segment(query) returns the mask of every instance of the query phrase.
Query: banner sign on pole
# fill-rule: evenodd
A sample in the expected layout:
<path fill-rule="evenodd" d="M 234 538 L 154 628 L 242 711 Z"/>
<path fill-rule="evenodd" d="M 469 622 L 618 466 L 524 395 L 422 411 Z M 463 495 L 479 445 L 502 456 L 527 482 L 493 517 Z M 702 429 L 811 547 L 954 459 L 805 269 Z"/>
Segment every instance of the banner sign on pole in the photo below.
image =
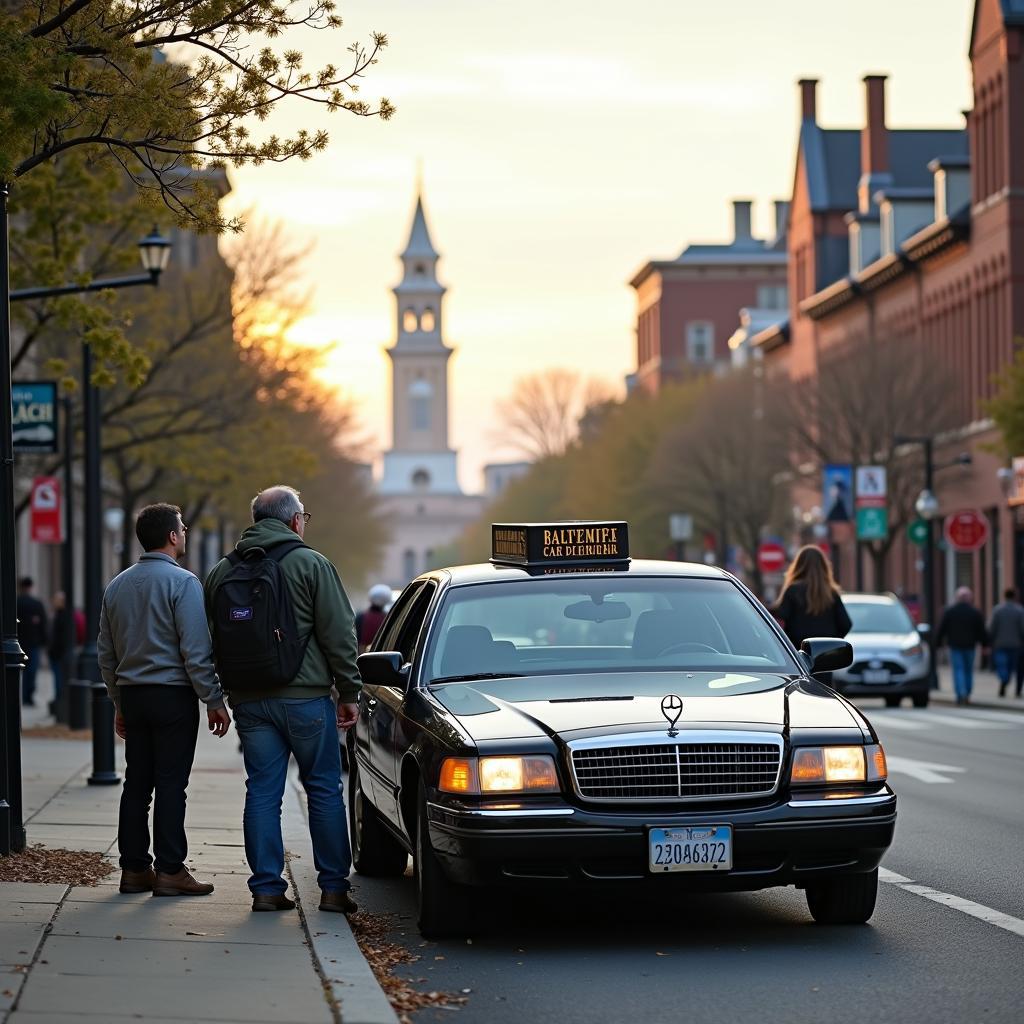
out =
<path fill-rule="evenodd" d="M 856 532 L 858 541 L 885 540 L 888 536 L 887 487 L 886 470 L 884 466 L 857 466 L 856 471 L 856 491 L 855 495 L 856 513 Z"/>
<path fill-rule="evenodd" d="M 852 466 L 845 464 L 830 464 L 823 467 L 823 507 L 826 523 L 849 522 L 853 520 L 853 473 Z"/>
<path fill-rule="evenodd" d="M 57 384 L 51 381 L 16 383 L 12 384 L 13 424 L 12 433 L 15 453 L 56 453 L 58 449 Z"/>
<path fill-rule="evenodd" d="M 60 482 L 57 477 L 41 476 L 33 479 L 30 504 L 31 520 L 31 540 L 41 543 L 61 543 L 63 539 L 63 518 L 62 514 Z"/>

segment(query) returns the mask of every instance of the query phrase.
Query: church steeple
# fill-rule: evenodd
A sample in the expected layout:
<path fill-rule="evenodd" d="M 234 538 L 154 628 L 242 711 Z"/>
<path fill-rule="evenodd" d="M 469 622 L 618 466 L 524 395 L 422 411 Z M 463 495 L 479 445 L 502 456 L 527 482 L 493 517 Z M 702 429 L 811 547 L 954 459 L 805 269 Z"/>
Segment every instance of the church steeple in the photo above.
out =
<path fill-rule="evenodd" d="M 405 250 L 402 254 L 402 259 L 406 261 L 419 258 L 436 261 L 439 256 L 432 243 L 426 221 L 422 198 L 422 194 L 418 191 L 415 210 L 408 243 Z"/>
<path fill-rule="evenodd" d="M 396 346 L 401 348 L 414 344 L 419 350 L 426 347 L 443 349 L 441 318 L 441 301 L 446 290 L 437 279 L 437 264 L 440 257 L 431 240 L 424 208 L 422 193 L 418 191 L 408 242 L 400 257 L 403 265 L 402 281 L 394 288 L 398 321 Z"/>

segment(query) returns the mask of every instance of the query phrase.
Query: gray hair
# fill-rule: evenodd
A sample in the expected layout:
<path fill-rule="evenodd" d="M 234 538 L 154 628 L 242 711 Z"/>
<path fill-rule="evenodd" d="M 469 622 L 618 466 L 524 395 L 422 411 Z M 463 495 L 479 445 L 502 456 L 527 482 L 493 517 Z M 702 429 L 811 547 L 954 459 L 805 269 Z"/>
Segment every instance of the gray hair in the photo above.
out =
<path fill-rule="evenodd" d="M 266 519 L 276 519 L 288 525 L 296 514 L 303 510 L 299 491 L 287 485 L 276 485 L 260 491 L 251 501 L 251 514 L 253 523 Z"/>
<path fill-rule="evenodd" d="M 973 591 L 968 587 L 962 586 L 956 589 L 955 596 L 956 600 L 961 602 L 965 601 L 969 602 L 973 600 Z"/>

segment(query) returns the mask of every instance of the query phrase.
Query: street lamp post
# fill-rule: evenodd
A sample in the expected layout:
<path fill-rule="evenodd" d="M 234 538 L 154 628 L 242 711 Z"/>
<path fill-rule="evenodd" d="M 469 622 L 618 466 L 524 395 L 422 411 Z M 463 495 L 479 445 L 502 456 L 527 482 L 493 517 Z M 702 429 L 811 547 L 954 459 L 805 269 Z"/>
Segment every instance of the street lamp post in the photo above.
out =
<path fill-rule="evenodd" d="M 171 243 L 155 228 L 137 244 L 145 274 L 78 284 L 9 290 L 8 203 L 9 185 L 0 181 L 0 463 L 0 629 L 2 636 L 4 687 L 0 725 L 4 748 L 0 766 L 0 856 L 25 849 L 26 837 L 22 813 L 20 727 L 21 673 L 25 658 L 17 639 L 14 495 L 10 303 L 141 285 L 156 286 L 169 260 Z M 91 646 L 93 663 L 102 588 L 98 553 L 102 539 L 99 512 L 99 469 L 100 463 L 98 395 L 90 405 L 91 353 L 85 345 L 86 446 L 85 541 L 86 568 L 86 603 L 95 613 L 87 619 L 87 647 Z M 98 702 L 95 683 L 98 679 L 103 701 L 109 705 L 96 664 L 93 691 L 93 732 L 94 772 L 89 781 L 118 782 L 113 766 L 113 705 L 96 713 Z M 110 738 L 97 741 L 97 733 L 106 729 Z M 88 479 L 93 475 L 95 487 L 90 489 Z M 66 595 L 73 609 L 73 594 Z"/>

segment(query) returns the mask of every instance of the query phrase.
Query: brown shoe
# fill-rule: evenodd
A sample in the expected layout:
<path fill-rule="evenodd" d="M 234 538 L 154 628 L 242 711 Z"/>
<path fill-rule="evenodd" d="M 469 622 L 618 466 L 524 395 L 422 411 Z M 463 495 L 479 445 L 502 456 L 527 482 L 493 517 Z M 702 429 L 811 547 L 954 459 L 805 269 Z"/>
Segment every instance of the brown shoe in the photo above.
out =
<path fill-rule="evenodd" d="M 199 882 L 183 867 L 178 873 L 172 875 L 160 872 L 156 873 L 153 889 L 153 896 L 202 896 L 211 894 L 214 890 L 214 885 Z"/>
<path fill-rule="evenodd" d="M 296 903 L 284 894 L 253 894 L 252 911 L 257 912 L 287 911 L 295 909 Z"/>
<path fill-rule="evenodd" d="M 123 868 L 120 882 L 119 891 L 124 894 L 149 892 L 153 890 L 156 877 L 155 871 L 151 867 L 141 871 L 134 871 Z"/>
<path fill-rule="evenodd" d="M 347 891 L 331 892 L 321 889 L 321 900 L 319 906 L 320 911 L 348 914 L 358 911 L 358 906 Z"/>

